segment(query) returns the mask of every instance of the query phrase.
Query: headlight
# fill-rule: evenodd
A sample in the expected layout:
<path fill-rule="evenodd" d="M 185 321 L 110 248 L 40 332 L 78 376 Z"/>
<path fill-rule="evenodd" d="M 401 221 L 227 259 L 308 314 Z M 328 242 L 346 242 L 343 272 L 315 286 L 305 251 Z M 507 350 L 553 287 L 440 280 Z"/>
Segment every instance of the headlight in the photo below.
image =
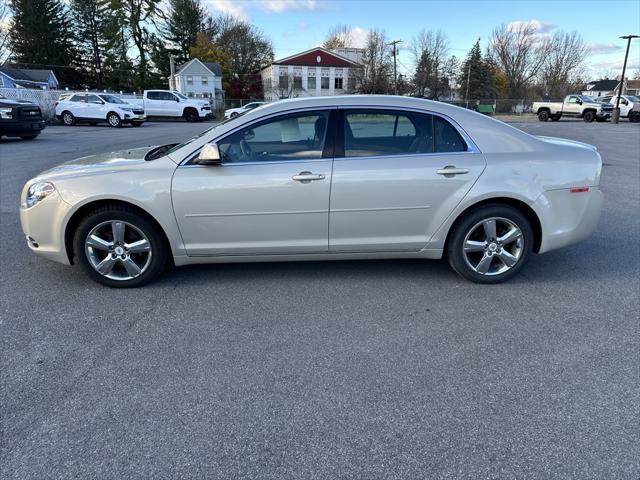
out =
<path fill-rule="evenodd" d="M 10 119 L 13 118 L 12 115 L 12 107 L 6 108 L 2 107 L 4 108 L 0 108 L 0 118 Z"/>
<path fill-rule="evenodd" d="M 27 193 L 26 203 L 27 209 L 33 206 L 54 192 L 55 188 L 53 184 L 49 182 L 39 182 L 30 186 Z"/>
<path fill-rule="evenodd" d="M 129 112 L 132 112 L 132 108 L 124 107 L 120 107 L 121 110 Z"/>

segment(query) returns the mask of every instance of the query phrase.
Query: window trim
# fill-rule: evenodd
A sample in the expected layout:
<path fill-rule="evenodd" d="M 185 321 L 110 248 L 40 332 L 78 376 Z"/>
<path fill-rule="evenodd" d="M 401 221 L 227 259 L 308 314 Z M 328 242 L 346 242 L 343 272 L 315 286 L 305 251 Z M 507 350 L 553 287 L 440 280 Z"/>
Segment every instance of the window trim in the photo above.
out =
<path fill-rule="evenodd" d="M 343 105 L 337 107 L 341 112 L 338 119 L 338 132 L 336 136 L 336 143 L 335 150 L 340 150 L 342 155 L 333 157 L 337 160 L 349 159 L 362 160 L 378 158 L 382 158 L 428 156 L 455 155 L 466 154 L 481 154 L 481 151 L 460 125 L 447 115 L 437 112 L 408 107 L 380 106 Z M 345 118 L 343 113 L 347 110 L 382 110 L 400 112 L 404 111 L 431 115 L 439 117 L 449 122 L 460 135 L 467 146 L 467 150 L 459 152 L 441 152 L 419 153 L 402 153 L 390 155 L 350 156 L 345 156 L 345 147 L 344 128 L 340 128 L 344 125 Z"/>

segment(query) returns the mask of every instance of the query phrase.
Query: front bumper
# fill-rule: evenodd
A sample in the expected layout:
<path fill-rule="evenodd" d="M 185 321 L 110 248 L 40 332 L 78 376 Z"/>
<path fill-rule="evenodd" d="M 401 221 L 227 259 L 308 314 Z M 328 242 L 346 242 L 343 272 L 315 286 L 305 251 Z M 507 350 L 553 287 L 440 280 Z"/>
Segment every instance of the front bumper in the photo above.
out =
<path fill-rule="evenodd" d="M 56 190 L 50 195 L 29 209 L 22 205 L 20 209 L 20 218 L 22 229 L 27 239 L 27 244 L 31 251 L 48 259 L 61 263 L 69 265 L 70 261 L 67 255 L 64 236 L 64 230 L 70 214 L 71 205 L 64 201 Z M 25 198 L 26 193 L 24 189 L 21 198 Z"/>
<path fill-rule="evenodd" d="M 542 253 L 580 242 L 591 236 L 598 224 L 603 204 L 603 195 L 598 186 L 591 186 L 587 192 L 573 193 L 568 189 L 551 190 L 540 195 L 534 204 L 534 209 L 539 215 L 543 233 L 539 253 Z"/>
<path fill-rule="evenodd" d="M 25 119 L 17 120 L 7 120 L 3 119 L 0 123 L 0 134 L 10 136 L 15 136 L 39 134 L 45 127 L 45 121 L 36 119 L 32 120 Z"/>

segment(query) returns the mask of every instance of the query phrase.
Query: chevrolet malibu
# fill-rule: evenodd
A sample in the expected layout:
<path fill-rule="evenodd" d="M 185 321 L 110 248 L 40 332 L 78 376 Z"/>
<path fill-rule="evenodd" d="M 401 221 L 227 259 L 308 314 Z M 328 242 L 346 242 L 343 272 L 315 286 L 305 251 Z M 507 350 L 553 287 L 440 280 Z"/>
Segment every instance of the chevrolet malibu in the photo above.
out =
<path fill-rule="evenodd" d="M 259 107 L 211 128 L 186 142 L 85 157 L 55 167 L 27 182 L 22 192 L 20 217 L 30 250 L 62 264 L 80 264 L 91 278 L 110 287 L 135 287 L 155 279 L 168 266 L 202 263 L 392 258 L 445 259 L 460 276 L 477 283 L 498 283 L 515 276 L 534 253 L 543 253 L 584 240 L 596 229 L 603 199 L 600 191 L 601 157 L 593 146 L 569 140 L 533 136 L 480 114 L 442 103 L 412 98 L 385 96 L 343 96 L 287 100 Z"/>

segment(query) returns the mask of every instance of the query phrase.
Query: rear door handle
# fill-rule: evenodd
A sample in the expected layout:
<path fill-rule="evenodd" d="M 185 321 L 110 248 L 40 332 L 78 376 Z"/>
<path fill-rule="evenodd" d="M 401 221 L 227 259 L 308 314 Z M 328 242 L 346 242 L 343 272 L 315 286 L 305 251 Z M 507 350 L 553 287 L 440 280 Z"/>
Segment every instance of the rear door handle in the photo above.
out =
<path fill-rule="evenodd" d="M 445 167 L 437 170 L 436 172 L 437 174 L 447 176 L 447 177 L 461 174 L 465 174 L 469 173 L 469 170 L 464 168 L 457 168 L 454 166 L 447 166 Z"/>
<path fill-rule="evenodd" d="M 312 181 L 320 180 L 324 180 L 325 176 L 321 174 L 315 174 L 311 172 L 307 171 L 303 171 L 298 174 L 293 176 L 292 178 L 294 181 L 298 181 L 304 183 L 308 183 Z"/>

